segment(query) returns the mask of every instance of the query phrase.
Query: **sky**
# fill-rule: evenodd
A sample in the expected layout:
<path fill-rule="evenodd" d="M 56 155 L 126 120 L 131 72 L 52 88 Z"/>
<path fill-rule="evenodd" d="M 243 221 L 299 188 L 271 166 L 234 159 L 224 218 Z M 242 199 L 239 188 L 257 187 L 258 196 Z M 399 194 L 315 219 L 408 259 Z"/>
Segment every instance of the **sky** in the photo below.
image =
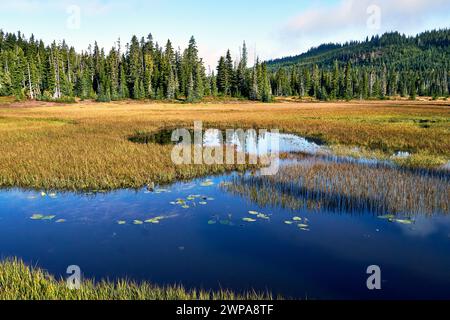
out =
<path fill-rule="evenodd" d="M 233 56 L 237 59 L 244 40 L 247 44 L 251 63 L 257 55 L 263 60 L 299 54 L 323 43 L 362 40 L 371 35 L 392 31 L 413 35 L 426 30 L 450 27 L 450 0 L 318 0 L 314 1 L 294 0 L 229 0 L 225 1 L 203 0 L 68 0 L 0 0 L 0 29 L 9 32 L 22 31 L 28 38 L 33 32 L 34 36 L 47 42 L 64 40 L 79 51 L 84 50 L 95 41 L 108 51 L 120 37 L 123 45 L 129 41 L 132 35 L 146 36 L 150 33 L 163 46 L 169 37 L 175 46 L 185 48 L 190 37 L 194 35 L 197 41 L 201 57 L 203 57 L 206 65 L 215 68 L 218 58 L 230 48 Z"/>

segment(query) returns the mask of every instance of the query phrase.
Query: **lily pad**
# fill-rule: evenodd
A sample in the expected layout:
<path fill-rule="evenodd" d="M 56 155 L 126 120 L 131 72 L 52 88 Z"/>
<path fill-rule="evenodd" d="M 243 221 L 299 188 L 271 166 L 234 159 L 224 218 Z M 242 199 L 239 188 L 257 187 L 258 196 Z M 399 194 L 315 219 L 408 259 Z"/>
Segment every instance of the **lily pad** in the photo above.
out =
<path fill-rule="evenodd" d="M 47 215 L 49 216 L 45 216 L 41 219 L 44 220 L 52 220 L 57 216 L 53 215 Z"/>
<path fill-rule="evenodd" d="M 191 207 L 187 205 L 183 205 L 182 208 L 184 209 L 188 209 Z"/>
<path fill-rule="evenodd" d="M 153 218 L 152 218 L 145 221 L 146 223 L 159 224 L 161 220 L 165 219 L 165 217 L 161 216 Z"/>
<path fill-rule="evenodd" d="M 142 225 L 144 222 L 140 220 L 134 220 L 133 224 L 136 225 Z"/>
<path fill-rule="evenodd" d="M 291 221 L 285 221 L 284 223 L 288 225 L 292 225 L 294 223 Z"/>
<path fill-rule="evenodd" d="M 199 185 L 203 187 L 208 187 L 214 185 L 214 182 L 210 180 L 206 180 Z"/>
<path fill-rule="evenodd" d="M 30 219 L 35 220 L 42 220 L 44 217 L 44 215 L 40 214 L 33 214 L 30 218 Z"/>
<path fill-rule="evenodd" d="M 301 217 L 297 217 L 297 216 L 293 218 L 293 221 L 302 221 L 302 218 Z"/>
<path fill-rule="evenodd" d="M 214 225 L 218 222 L 215 220 L 209 220 L 208 223 L 210 225 Z"/>
<path fill-rule="evenodd" d="M 378 216 L 379 219 L 388 220 L 393 220 L 395 219 L 395 215 L 389 214 L 390 215 L 386 215 Z"/>
<path fill-rule="evenodd" d="M 198 203 L 201 205 L 207 205 L 207 202 L 203 201 Z"/>
<path fill-rule="evenodd" d="M 257 220 L 256 219 L 248 218 L 243 218 L 242 220 L 246 222 L 253 223 L 251 222 L 256 222 Z"/>
<path fill-rule="evenodd" d="M 251 215 L 257 215 L 260 213 L 256 211 L 249 211 L 247 212 Z"/>
<path fill-rule="evenodd" d="M 413 224 L 413 221 L 408 219 L 397 219 L 393 221 L 397 222 L 396 223 L 408 225 Z"/>
<path fill-rule="evenodd" d="M 269 216 L 265 215 L 266 214 L 259 213 L 257 216 L 257 218 L 264 219 L 264 220 L 268 220 L 270 219 Z"/>
<path fill-rule="evenodd" d="M 125 225 L 126 223 L 126 221 L 121 220 L 116 222 L 118 223 L 116 224 L 121 225 Z"/>
<path fill-rule="evenodd" d="M 46 193 L 45 192 L 41 192 L 41 196 L 44 197 L 46 196 Z"/>
<path fill-rule="evenodd" d="M 309 226 L 305 224 L 298 224 L 298 227 L 302 229 L 308 228 Z"/>

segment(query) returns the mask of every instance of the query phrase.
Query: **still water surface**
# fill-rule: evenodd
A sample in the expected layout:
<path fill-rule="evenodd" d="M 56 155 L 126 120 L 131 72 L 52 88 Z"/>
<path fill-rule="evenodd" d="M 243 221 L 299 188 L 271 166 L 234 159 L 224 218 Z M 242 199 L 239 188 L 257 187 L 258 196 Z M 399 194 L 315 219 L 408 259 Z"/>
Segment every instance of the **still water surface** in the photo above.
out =
<path fill-rule="evenodd" d="M 415 214 L 409 224 L 392 222 L 371 212 L 351 212 L 303 207 L 295 210 L 275 205 L 259 205 L 243 195 L 229 192 L 224 186 L 236 180 L 237 172 L 156 188 L 153 192 L 146 190 L 121 190 L 108 193 L 70 193 L 31 191 L 16 189 L 0 191 L 0 257 L 20 257 L 26 262 L 46 269 L 56 276 L 64 276 L 68 265 L 79 265 L 85 277 L 100 279 L 128 278 L 139 281 L 144 280 L 163 285 L 177 283 L 189 287 L 212 289 L 226 288 L 238 291 L 253 289 L 294 298 L 323 299 L 361 299 L 384 298 L 389 299 L 450 298 L 450 217 L 446 211 L 432 214 Z M 382 290 L 375 292 L 366 289 L 367 266 L 380 265 L 382 272 Z M 301 148 L 321 148 L 315 144 L 308 145 L 303 138 L 289 136 L 298 149 L 283 146 L 284 151 L 307 151 Z"/>

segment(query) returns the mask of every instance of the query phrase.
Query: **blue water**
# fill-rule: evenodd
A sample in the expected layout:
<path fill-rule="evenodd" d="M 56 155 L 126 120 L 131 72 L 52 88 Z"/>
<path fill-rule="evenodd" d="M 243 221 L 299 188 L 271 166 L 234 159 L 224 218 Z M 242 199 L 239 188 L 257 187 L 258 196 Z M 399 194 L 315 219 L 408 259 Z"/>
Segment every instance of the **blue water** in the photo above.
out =
<path fill-rule="evenodd" d="M 0 258 L 19 257 L 29 264 L 43 268 L 58 277 L 65 277 L 68 265 L 78 265 L 86 278 L 111 279 L 127 278 L 138 281 L 149 281 L 160 285 L 181 284 L 188 288 L 229 289 L 240 292 L 248 290 L 266 291 L 289 298 L 330 299 L 450 299 L 450 216 L 447 211 L 414 215 L 412 224 L 401 224 L 377 217 L 374 212 L 358 211 L 347 212 L 344 208 L 292 209 L 274 205 L 261 206 L 237 193 L 228 192 L 222 184 L 239 180 L 236 173 L 158 187 L 152 192 L 146 190 L 121 190 L 109 193 L 72 193 L 29 191 L 18 189 L 0 191 Z M 279 138 L 279 151 L 315 153 L 322 161 L 345 162 L 371 166 L 395 166 L 389 162 L 378 162 L 372 159 L 354 159 L 334 157 L 327 148 L 293 135 L 281 134 Z M 380 265 L 382 273 L 382 291 L 369 291 L 366 285 L 367 277 L 366 270 L 369 265 Z M 258 140 L 247 138 L 251 143 L 247 151 L 264 149 L 272 137 L 269 133 Z M 213 132 L 205 138 L 205 144 L 216 145 L 218 135 Z M 303 220 L 289 225 L 284 221 L 293 221 L 294 216 Z M 303 161 L 285 160 L 281 165 L 286 165 Z M 308 225 L 303 230 L 296 225 L 300 223 Z M 253 211 L 264 214 L 257 217 Z M 417 172 L 418 177 L 426 172 Z"/>
<path fill-rule="evenodd" d="M 20 257 L 26 262 L 46 269 L 56 276 L 64 276 L 68 265 L 79 265 L 85 277 L 100 279 L 128 278 L 139 281 L 144 280 L 163 285 L 177 283 L 189 287 L 210 289 L 227 288 L 239 291 L 251 289 L 264 290 L 286 297 L 316 299 L 450 299 L 450 217 L 443 214 L 416 216 L 413 226 L 393 223 L 364 212 L 358 214 L 286 209 L 271 206 L 261 207 L 245 198 L 226 192 L 219 184 L 232 178 L 232 174 L 211 178 L 212 185 L 206 178 L 184 183 L 177 183 L 156 192 L 125 190 L 102 194 L 61 193 L 41 195 L 38 191 L 8 190 L 0 191 L 0 257 Z M 382 291 L 369 291 L 366 286 L 367 266 L 380 265 L 382 272 Z M 297 216 L 308 222 L 309 231 L 300 230 L 296 225 L 287 225 L 283 222 Z M 244 222 L 242 218 L 254 218 L 248 211 L 257 211 L 266 214 L 270 219 L 255 218 L 256 222 Z M 159 224 L 146 223 L 137 226 L 133 220 L 144 220 L 164 215 Z M 52 220 L 32 220 L 33 214 L 56 215 Z M 179 198 L 183 198 L 188 208 L 175 203 Z M 119 225 L 122 220 L 127 224 Z"/>

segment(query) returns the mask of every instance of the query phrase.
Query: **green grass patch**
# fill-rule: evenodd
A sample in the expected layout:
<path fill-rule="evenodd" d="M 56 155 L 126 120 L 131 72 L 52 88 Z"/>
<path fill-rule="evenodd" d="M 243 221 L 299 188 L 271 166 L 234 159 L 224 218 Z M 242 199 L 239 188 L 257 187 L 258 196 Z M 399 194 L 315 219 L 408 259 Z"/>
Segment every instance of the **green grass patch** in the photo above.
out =
<path fill-rule="evenodd" d="M 105 281 L 95 282 L 91 280 L 83 280 L 80 289 L 73 290 L 68 287 L 64 279 L 58 280 L 48 273 L 41 269 L 28 266 L 18 259 L 9 259 L 0 263 L 0 300 L 272 300 L 272 295 L 267 293 L 247 292 L 240 295 L 228 290 L 212 291 L 192 289 L 187 289 L 180 285 L 166 286 L 157 286 L 146 282 L 138 283 L 126 280 L 120 280 L 113 282 Z"/>

